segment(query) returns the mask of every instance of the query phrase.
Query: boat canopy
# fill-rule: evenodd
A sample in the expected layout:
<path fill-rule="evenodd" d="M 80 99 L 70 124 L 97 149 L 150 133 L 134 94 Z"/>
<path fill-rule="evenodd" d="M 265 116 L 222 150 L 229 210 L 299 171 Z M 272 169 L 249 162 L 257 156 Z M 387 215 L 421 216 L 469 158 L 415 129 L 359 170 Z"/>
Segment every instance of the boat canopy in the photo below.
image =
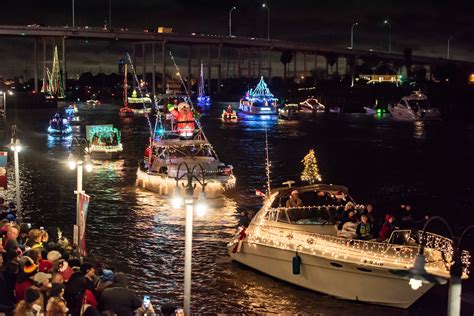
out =
<path fill-rule="evenodd" d="M 90 125 L 86 126 L 86 137 L 88 141 L 93 145 L 101 145 L 101 144 L 109 146 L 112 145 L 116 145 L 120 144 L 121 136 L 120 132 L 116 127 L 115 129 L 111 123 L 106 125 Z"/>
<path fill-rule="evenodd" d="M 272 206 L 273 208 L 284 207 L 291 194 L 292 191 L 297 190 L 299 193 L 299 198 L 301 198 L 305 206 L 320 206 L 325 205 L 342 206 L 349 202 L 353 202 L 352 198 L 349 196 L 347 187 L 338 185 L 317 184 L 311 185 L 299 187 L 285 188 L 279 188 L 272 190 L 272 193 L 278 193 L 273 202 Z"/>

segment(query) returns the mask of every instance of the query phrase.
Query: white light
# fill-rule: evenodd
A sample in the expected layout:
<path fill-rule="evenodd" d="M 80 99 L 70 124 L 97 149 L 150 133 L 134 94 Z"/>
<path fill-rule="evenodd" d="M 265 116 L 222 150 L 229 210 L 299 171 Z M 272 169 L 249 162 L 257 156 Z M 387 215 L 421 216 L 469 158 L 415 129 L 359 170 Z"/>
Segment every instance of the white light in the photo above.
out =
<path fill-rule="evenodd" d="M 412 290 L 418 290 L 422 285 L 422 281 L 417 279 L 411 278 L 409 281 L 409 285 L 411 286 Z"/>
<path fill-rule="evenodd" d="M 14 148 L 13 150 L 17 152 L 21 152 L 22 148 L 23 150 L 22 145 L 18 144 L 17 145 L 12 147 Z"/>
<path fill-rule="evenodd" d="M 93 166 L 92 163 L 89 162 L 85 164 L 85 169 L 87 172 L 91 172 L 93 170 Z"/>
<path fill-rule="evenodd" d="M 72 170 L 74 170 L 76 167 L 76 161 L 72 160 L 69 160 L 68 163 L 69 168 Z"/>
<path fill-rule="evenodd" d="M 11 95 L 9 96 L 13 95 L 13 92 L 12 91 L 8 91 L 8 95 Z"/>
<path fill-rule="evenodd" d="M 197 217 L 201 217 L 205 215 L 207 211 L 207 204 L 203 201 L 199 201 L 199 203 L 198 201 L 195 207 Z"/>
<path fill-rule="evenodd" d="M 184 202 L 182 197 L 178 195 L 175 195 L 172 199 L 172 205 L 174 209 L 178 209 L 182 207 Z"/>

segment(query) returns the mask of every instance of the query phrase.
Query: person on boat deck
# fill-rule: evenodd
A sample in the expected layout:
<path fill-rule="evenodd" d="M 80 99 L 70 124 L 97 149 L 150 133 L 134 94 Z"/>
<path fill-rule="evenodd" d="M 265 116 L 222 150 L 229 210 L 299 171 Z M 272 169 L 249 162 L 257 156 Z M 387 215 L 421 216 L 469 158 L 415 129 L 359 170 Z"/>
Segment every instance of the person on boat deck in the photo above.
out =
<path fill-rule="evenodd" d="M 361 221 L 358 225 L 356 229 L 356 233 L 359 240 L 360 239 L 368 240 L 372 238 L 373 232 L 371 223 L 369 222 L 369 218 L 367 214 L 362 214 L 361 217 Z"/>
<path fill-rule="evenodd" d="M 386 214 L 385 218 L 385 222 L 381 228 L 379 232 L 379 236 L 377 240 L 381 242 L 385 241 L 389 239 L 394 229 L 394 224 L 395 217 L 391 214 Z"/>
<path fill-rule="evenodd" d="M 344 222 L 341 228 L 338 232 L 338 236 L 339 236 L 352 239 L 357 237 L 356 230 L 359 223 L 358 217 L 354 210 L 350 210 L 348 213 L 349 218 L 348 221 Z"/>
<path fill-rule="evenodd" d="M 369 203 L 365 205 L 365 206 L 361 213 L 367 215 L 369 223 L 373 226 L 372 227 L 373 231 L 379 231 L 380 228 L 382 224 L 380 220 L 380 218 L 377 214 L 374 209 L 374 206 L 371 204 Z"/>
<path fill-rule="evenodd" d="M 94 145 L 98 145 L 99 143 L 99 138 L 97 133 L 95 133 L 92 139 L 92 144 Z"/>
<path fill-rule="evenodd" d="M 179 133 L 190 134 L 192 134 L 187 136 L 191 136 L 194 131 L 195 128 L 194 123 L 194 119 L 193 114 L 190 108 L 189 104 L 185 103 L 186 102 L 181 102 L 178 106 L 178 110 L 177 112 L 175 108 L 171 112 L 173 116 L 173 118 L 177 121 L 176 128 Z"/>
<path fill-rule="evenodd" d="M 303 206 L 303 202 L 302 201 L 299 197 L 299 193 L 297 190 L 293 190 L 290 195 L 289 199 L 286 202 L 286 206 L 287 208 L 294 207 L 301 207 Z"/>
<path fill-rule="evenodd" d="M 327 204 L 328 199 L 326 193 L 323 191 L 318 191 L 317 194 L 316 201 L 316 205 L 319 206 L 327 205 L 328 203 Z"/>

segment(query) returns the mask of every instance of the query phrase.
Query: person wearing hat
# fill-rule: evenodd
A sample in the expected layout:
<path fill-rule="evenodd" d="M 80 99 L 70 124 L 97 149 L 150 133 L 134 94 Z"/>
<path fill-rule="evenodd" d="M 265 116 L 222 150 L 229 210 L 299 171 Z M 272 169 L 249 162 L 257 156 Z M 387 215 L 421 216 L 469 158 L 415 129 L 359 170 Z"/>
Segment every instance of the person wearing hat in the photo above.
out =
<path fill-rule="evenodd" d="M 112 287 L 107 288 L 103 291 L 99 301 L 99 305 L 101 310 L 109 310 L 113 311 L 116 315 L 133 315 L 135 310 L 136 310 L 142 306 L 142 300 L 133 292 L 127 288 L 128 282 L 125 274 L 121 273 L 116 273 L 113 279 L 113 283 Z"/>
<path fill-rule="evenodd" d="M 383 242 L 389 239 L 394 229 L 394 222 L 395 218 L 396 217 L 391 214 L 386 214 L 385 219 L 385 221 L 381 228 L 379 232 L 379 236 L 377 240 L 380 242 Z"/>
<path fill-rule="evenodd" d="M 84 262 L 80 267 L 80 271 L 84 274 L 86 281 L 86 289 L 90 291 L 94 294 L 95 298 L 98 299 L 99 294 L 98 296 L 97 287 L 98 279 L 96 275 L 96 270 L 93 264 L 86 262 Z"/>
<path fill-rule="evenodd" d="M 180 136 L 189 137 L 193 135 L 195 127 L 194 122 L 194 117 L 189 104 L 185 102 L 178 103 L 178 110 L 174 109 L 170 111 L 174 118 L 177 122 L 176 126 L 176 130 Z"/>
<path fill-rule="evenodd" d="M 42 308 L 40 298 L 41 300 L 41 295 L 36 289 L 28 288 L 25 292 L 24 299 L 19 302 L 16 306 L 14 316 L 37 315 L 42 315 Z"/>
<path fill-rule="evenodd" d="M 299 197 L 299 193 L 297 190 L 293 190 L 290 195 L 289 199 L 286 202 L 286 207 L 288 208 L 297 207 L 301 207 L 303 206 L 303 202 L 302 201 Z"/>
<path fill-rule="evenodd" d="M 48 293 L 49 297 L 48 302 L 46 308 L 46 316 L 66 316 L 68 311 L 64 297 L 64 292 L 65 288 L 63 284 L 56 283 L 52 285 L 52 286 Z"/>
<path fill-rule="evenodd" d="M 24 256 L 25 262 L 17 277 L 15 288 L 15 293 L 16 303 L 24 299 L 25 291 L 33 285 L 31 278 L 36 274 L 38 267 L 30 257 Z"/>

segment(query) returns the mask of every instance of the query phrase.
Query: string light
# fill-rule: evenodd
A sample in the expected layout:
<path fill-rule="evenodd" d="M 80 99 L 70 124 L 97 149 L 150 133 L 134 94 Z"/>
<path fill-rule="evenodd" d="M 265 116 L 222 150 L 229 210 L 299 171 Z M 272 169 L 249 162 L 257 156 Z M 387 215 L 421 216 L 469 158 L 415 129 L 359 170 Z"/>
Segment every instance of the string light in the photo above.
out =
<path fill-rule="evenodd" d="M 301 175 L 301 180 L 310 183 L 308 184 L 313 184 L 319 181 L 322 181 L 322 178 L 319 172 L 316 156 L 315 157 L 315 152 L 312 148 L 307 155 L 303 158 L 302 162 L 304 166 L 304 169 Z"/>

